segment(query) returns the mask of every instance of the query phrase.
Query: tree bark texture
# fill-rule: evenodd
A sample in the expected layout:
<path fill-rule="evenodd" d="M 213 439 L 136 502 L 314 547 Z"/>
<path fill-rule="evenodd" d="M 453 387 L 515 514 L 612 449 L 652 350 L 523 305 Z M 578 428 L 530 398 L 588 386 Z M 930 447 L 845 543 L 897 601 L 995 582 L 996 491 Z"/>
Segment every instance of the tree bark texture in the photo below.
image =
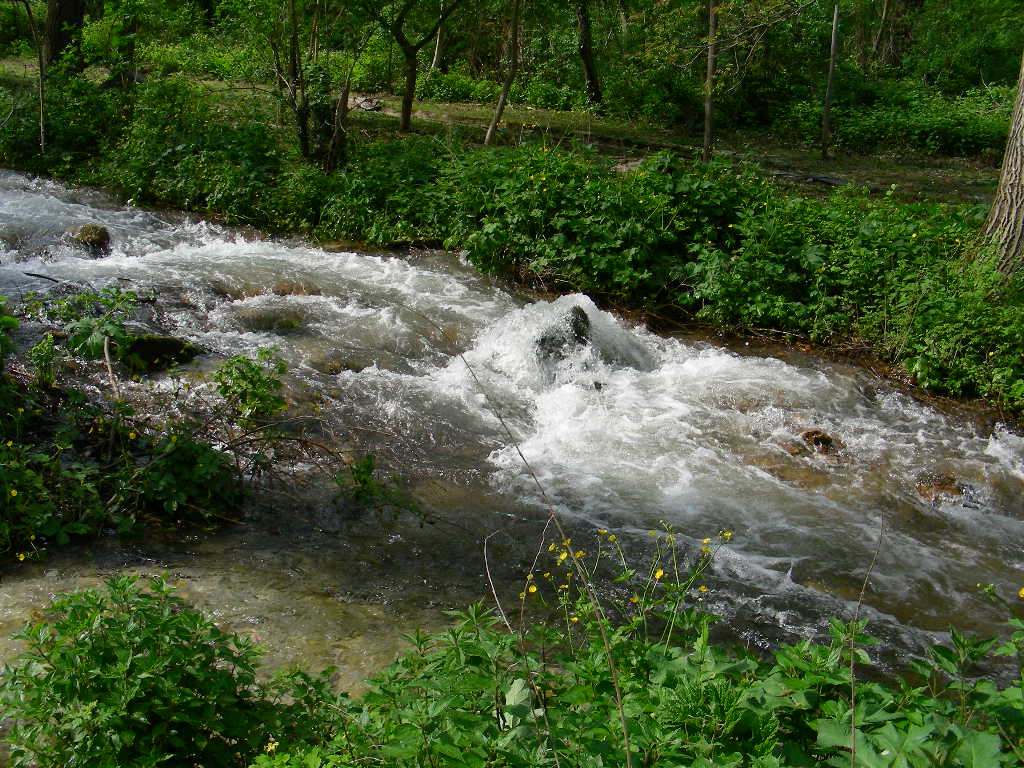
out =
<path fill-rule="evenodd" d="M 983 235 L 999 247 L 1000 253 L 998 268 L 1003 274 L 1009 276 L 1017 274 L 1024 265 L 1024 57 L 1022 57 L 1021 74 L 1018 83 L 1016 100 L 997 190 L 991 209 L 982 230 Z"/>
<path fill-rule="evenodd" d="M 588 100 L 591 105 L 601 105 L 603 101 L 598 75 L 593 53 L 592 34 L 588 0 L 579 0 L 575 5 L 578 29 L 578 50 L 581 60 L 586 82 Z"/>
<path fill-rule="evenodd" d="M 76 40 L 76 33 L 83 24 L 85 12 L 85 0 L 48 0 L 45 27 L 44 63 L 47 68 L 57 61 Z"/>

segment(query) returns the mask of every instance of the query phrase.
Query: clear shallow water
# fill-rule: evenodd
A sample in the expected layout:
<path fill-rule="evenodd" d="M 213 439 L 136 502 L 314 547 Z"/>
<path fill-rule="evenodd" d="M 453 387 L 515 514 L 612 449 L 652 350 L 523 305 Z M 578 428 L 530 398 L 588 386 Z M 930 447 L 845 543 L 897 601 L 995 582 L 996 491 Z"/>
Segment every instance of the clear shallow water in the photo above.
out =
<path fill-rule="evenodd" d="M 327 435 L 373 449 L 434 494 L 435 508 L 458 507 L 451 530 L 419 547 L 434 557 L 408 558 L 394 568 L 407 607 L 445 600 L 418 595 L 416 585 L 444 578 L 436 564 L 460 571 L 458 599 L 489 593 L 479 558 L 481 536 L 513 525 L 505 565 L 509 579 L 537 547 L 544 503 L 496 414 L 504 419 L 548 496 L 576 532 L 607 527 L 640 552 L 647 530 L 665 523 L 693 542 L 727 528 L 736 536 L 719 557 L 706 602 L 755 644 L 819 632 L 828 614 L 849 618 L 879 535 L 883 538 L 862 613 L 873 620 L 873 629 L 895 647 L 912 652 L 949 624 L 992 632 L 1001 618 L 978 594 L 975 584 L 992 582 L 1014 592 L 1024 583 L 1024 440 L 1003 427 L 988 431 L 923 405 L 865 373 L 807 358 L 788 362 L 655 335 L 600 310 L 579 294 L 536 303 L 517 297 L 443 253 L 384 255 L 327 252 L 298 243 L 255 240 L 209 224 L 113 207 L 100 197 L 0 173 L 0 294 L 12 298 L 53 285 L 26 272 L 99 287 L 114 283 L 141 292 L 156 291 L 156 314 L 169 329 L 210 350 L 199 368 L 231 355 L 273 345 L 291 366 L 289 390 L 320 401 Z M 551 359 L 538 352 L 538 343 L 574 307 L 582 308 L 590 322 L 590 341 Z M 59 238 L 63 230 L 94 222 L 110 228 L 114 252 L 101 260 L 86 259 Z M 808 429 L 823 430 L 842 447 L 833 455 L 794 453 Z M 47 584 L 44 567 L 4 574 L 5 586 Z M 190 559 L 191 567 L 213 573 L 231 567 L 212 548 Z M 930 476 L 950 477 L 962 491 L 936 494 L 926 487 Z M 316 549 L 317 557 L 333 563 L 355 555 L 339 545 Z M 300 552 L 310 540 L 287 534 L 275 553 Z M 339 595 L 360 593 L 339 568 Z M 292 579 L 291 594 L 302 595 L 304 579 Z M 247 590 L 232 585 L 223 600 Z M 293 525 L 316 525 L 299 515 Z"/>

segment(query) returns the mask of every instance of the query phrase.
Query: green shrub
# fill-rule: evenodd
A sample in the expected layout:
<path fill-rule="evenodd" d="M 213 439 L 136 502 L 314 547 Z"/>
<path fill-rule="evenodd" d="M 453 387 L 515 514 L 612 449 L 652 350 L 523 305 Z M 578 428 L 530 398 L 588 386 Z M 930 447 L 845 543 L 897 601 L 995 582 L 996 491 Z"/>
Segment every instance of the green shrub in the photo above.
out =
<path fill-rule="evenodd" d="M 146 591 L 131 577 L 110 578 L 103 593 L 91 591 L 54 598 L 47 621 L 29 626 L 18 636 L 28 648 L 13 664 L 4 668 L 0 697 L 13 724 L 10 740 L 15 765 L 29 765 L 104 768 L 127 766 L 245 766 L 272 738 L 284 744 L 299 740 L 316 742 L 333 734 L 326 708 L 333 702 L 325 678 L 313 678 L 293 670 L 266 684 L 257 682 L 255 671 L 260 652 L 251 641 L 224 633 L 210 621 L 176 597 L 159 577 L 150 580 Z"/>
<path fill-rule="evenodd" d="M 951 646 L 937 646 L 915 665 L 927 685 L 892 687 L 855 678 L 854 669 L 872 664 L 866 648 L 875 642 L 865 631 L 867 622 L 830 620 L 828 642 L 807 641 L 777 649 L 770 661 L 710 641 L 711 616 L 691 607 L 707 588 L 696 584 L 716 551 L 732 535 L 723 531 L 717 543 L 706 537 L 687 558 L 672 534 L 659 538 L 656 555 L 645 568 L 630 570 L 613 534 L 599 530 L 594 554 L 577 550 L 570 540 L 550 542 L 549 561 L 528 574 L 520 599 L 551 619 L 515 631 L 478 605 L 456 614 L 457 624 L 444 634 L 410 636 L 414 648 L 373 681 L 364 697 L 343 710 L 343 734 L 329 745 L 288 751 L 275 748 L 254 760 L 253 768 L 335 768 L 371 763 L 400 767 L 441 765 L 508 768 L 646 766 L 755 766 L 763 768 L 851 764 L 850 746 L 855 738 L 858 765 L 889 766 L 941 765 L 977 768 L 1017 765 L 1018 740 L 1024 733 L 1024 707 L 1017 685 L 1004 688 L 970 677 L 973 665 L 993 652 L 995 640 L 971 638 L 953 630 Z M 603 557 L 623 569 L 613 588 L 601 598 L 592 580 Z M 1021 652 L 1024 632 L 1018 631 L 997 651 L 1010 656 Z M 1012 619 L 1011 628 L 1024 629 L 1024 621 Z"/>
<path fill-rule="evenodd" d="M 285 400 L 277 393 L 283 384 L 278 377 L 287 372 L 287 365 L 283 360 L 273 357 L 273 349 L 260 349 L 255 359 L 244 355 L 236 355 L 229 358 L 212 374 L 218 392 L 224 398 L 243 424 L 250 424 L 273 415 L 286 408 Z"/>
<path fill-rule="evenodd" d="M 417 98 L 443 102 L 463 102 L 492 103 L 497 101 L 502 85 L 492 81 L 475 79 L 461 74 L 446 74 L 436 70 L 429 70 L 425 73 L 421 74 L 417 82 Z"/>
<path fill-rule="evenodd" d="M 124 138 L 112 153 L 108 163 L 109 181 L 137 202 L 150 202 L 202 210 L 217 210 L 231 223 L 265 221 L 268 207 L 266 200 L 279 167 L 276 144 L 264 125 L 250 121 L 233 122 L 228 115 L 218 113 L 205 92 L 181 79 L 169 78 L 139 85 L 133 116 Z"/>
<path fill-rule="evenodd" d="M 972 90 L 956 98 L 945 98 L 933 90 L 899 81 L 875 93 L 877 100 L 870 104 L 856 103 L 838 104 L 833 110 L 833 128 L 836 147 L 849 151 L 870 152 L 885 148 L 911 149 L 937 155 L 975 155 L 985 151 L 1002 152 L 1008 132 L 1015 90 L 1008 87 L 993 87 Z M 796 101 L 789 105 L 784 117 L 774 126 L 780 133 L 797 136 L 808 143 L 818 141 L 821 129 L 821 106 L 819 102 Z"/>

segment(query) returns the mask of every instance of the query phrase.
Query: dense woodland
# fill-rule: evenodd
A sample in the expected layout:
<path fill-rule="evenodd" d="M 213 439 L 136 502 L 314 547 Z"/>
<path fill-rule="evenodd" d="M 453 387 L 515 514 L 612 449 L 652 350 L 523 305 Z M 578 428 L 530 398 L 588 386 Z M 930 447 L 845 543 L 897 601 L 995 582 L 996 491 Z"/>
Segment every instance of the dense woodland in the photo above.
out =
<path fill-rule="evenodd" d="M 1012 420 L 1024 409 L 1024 98 L 1024 4 L 1016 0 L 170 0 L 5 0 L 0 3 L 0 166 L 109 189 L 136 205 L 192 210 L 272 233 L 373 245 L 431 244 L 462 251 L 477 268 L 552 291 L 585 291 L 606 305 L 639 310 L 655 325 L 701 323 L 723 331 L 795 340 L 884 361 L 895 378 L 946 395 L 984 399 Z M 11 737 L 18 765 L 551 766 L 998 766 L 1024 763 L 1024 692 L 1020 678 L 1004 687 L 970 677 L 973 664 L 993 652 L 1024 659 L 1024 626 L 1017 606 L 988 591 L 1011 619 L 1005 644 L 953 634 L 896 687 L 858 681 L 854 666 L 867 664 L 865 621 L 833 622 L 831 644 L 804 643 L 763 658 L 709 643 L 710 618 L 687 606 L 701 575 L 733 534 L 725 531 L 670 569 L 662 543 L 650 568 L 620 563 L 632 596 L 609 608 L 590 586 L 599 578 L 560 536 L 551 541 L 551 556 L 574 575 L 573 587 L 549 595 L 554 622 L 514 631 L 475 606 L 443 637 L 416 636 L 414 650 L 377 679 L 358 702 L 334 694 L 327 679 L 295 671 L 262 683 L 254 673 L 258 652 L 173 598 L 166 586 L 114 579 L 104 592 L 60 598 L 46 621 L 25 631 L 26 663 L 3 670 L 0 699 L 16 724 Z M 211 425 L 232 422 L 275 440 L 268 424 L 280 406 L 280 360 L 231 358 L 213 375 L 223 401 L 205 422 L 150 433 L 119 400 L 95 404 L 54 384 L 62 353 L 127 365 L 134 295 L 108 290 L 19 304 L 0 297 L 0 555 L 14 565 L 73 539 L 172 519 L 207 525 L 230 516 L 242 499 L 244 456 L 229 456 Z M 981 191 L 914 195 L 871 177 L 897 166 L 980 170 L 991 181 Z M 6 331 L 39 317 L 66 328 L 60 345 L 50 335 L 28 352 L 15 350 Z M 774 150 L 816 160 L 813 185 L 800 185 L 756 159 Z M 369 498 L 400 498 L 374 477 L 372 463 L 348 485 Z M 864 168 L 868 186 L 838 185 L 833 168 Z M 621 558 L 613 534 L 596 545 Z"/>

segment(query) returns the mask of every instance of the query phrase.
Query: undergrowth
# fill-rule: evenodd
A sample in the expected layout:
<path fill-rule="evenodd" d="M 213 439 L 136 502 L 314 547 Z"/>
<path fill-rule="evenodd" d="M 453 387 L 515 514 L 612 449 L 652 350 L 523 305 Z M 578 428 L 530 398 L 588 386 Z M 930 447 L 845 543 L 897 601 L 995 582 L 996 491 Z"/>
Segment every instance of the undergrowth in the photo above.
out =
<path fill-rule="evenodd" d="M 175 597 L 159 578 L 146 587 L 127 577 L 109 580 L 105 591 L 56 597 L 46 619 L 23 630 L 27 651 L 3 672 L 0 695 L 13 722 L 14 765 L 250 765 L 254 768 L 350 768 L 356 765 L 509 767 L 574 766 L 849 766 L 994 768 L 1019 764 L 1024 755 L 1024 677 L 1002 687 L 974 675 L 974 665 L 995 653 L 1023 658 L 1024 621 L 1011 617 L 1009 638 L 1001 644 L 952 631 L 950 645 L 939 645 L 913 664 L 918 678 L 894 686 L 860 679 L 856 671 L 871 664 L 866 620 L 830 621 L 828 642 L 805 641 L 776 649 L 769 659 L 711 641 L 712 616 L 701 610 L 702 576 L 732 533 L 696 540 L 671 531 L 656 536 L 654 553 L 643 565 L 631 566 L 613 533 L 602 529 L 585 545 L 555 537 L 523 581 L 519 618 L 478 605 L 453 613 L 454 625 L 444 633 L 408 635 L 409 649 L 356 699 L 331 692 L 326 677 L 292 669 L 263 684 L 255 673 L 259 650 L 246 640 L 224 633 Z"/>

